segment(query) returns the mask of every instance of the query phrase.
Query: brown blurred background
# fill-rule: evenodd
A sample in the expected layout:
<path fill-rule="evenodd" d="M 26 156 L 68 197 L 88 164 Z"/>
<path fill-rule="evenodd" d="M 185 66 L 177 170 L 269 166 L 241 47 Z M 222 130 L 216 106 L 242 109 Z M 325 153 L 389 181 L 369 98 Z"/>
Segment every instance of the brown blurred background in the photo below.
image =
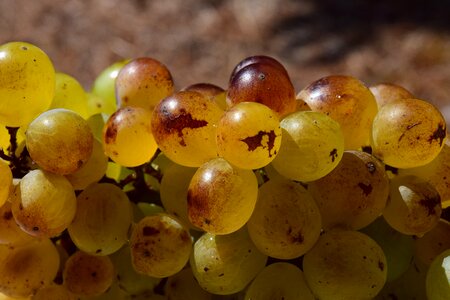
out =
<path fill-rule="evenodd" d="M 310 82 L 328 74 L 348 74 L 359 78 L 369 85 L 381 82 L 393 82 L 404 86 L 420 98 L 426 99 L 442 107 L 450 104 L 450 0 L 321 0 L 228 0 L 128 0 L 0 0 L 0 44 L 13 40 L 22 40 L 37 44 L 49 54 L 58 70 L 74 76 L 89 90 L 93 80 L 102 69 L 119 59 L 151 56 L 166 64 L 171 71 L 178 88 L 198 82 L 210 82 L 226 88 L 228 77 L 234 65 L 247 56 L 258 54 L 272 55 L 281 61 L 287 68 L 298 91 Z"/>

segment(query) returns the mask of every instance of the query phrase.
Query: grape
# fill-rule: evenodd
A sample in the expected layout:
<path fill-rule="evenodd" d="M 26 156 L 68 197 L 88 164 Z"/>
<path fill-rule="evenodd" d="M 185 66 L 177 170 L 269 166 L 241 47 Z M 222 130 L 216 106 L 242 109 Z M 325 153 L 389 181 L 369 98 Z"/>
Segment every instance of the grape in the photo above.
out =
<path fill-rule="evenodd" d="M 75 194 L 72 186 L 68 180 L 63 176 L 40 170 L 32 170 L 22 178 L 19 185 L 15 187 L 12 203 L 12 212 L 15 220 L 23 230 L 33 236 L 50 238 L 58 235 L 69 226 L 74 218 L 77 206 Z"/>
<path fill-rule="evenodd" d="M 113 107 L 108 107 L 109 102 L 108 104 L 103 98 L 92 93 L 86 93 L 87 101 L 87 113 L 88 117 L 91 117 L 98 114 L 104 114 L 108 116 L 114 113 L 116 105 L 112 106 Z"/>
<path fill-rule="evenodd" d="M 299 184 L 288 180 L 279 179 L 277 180 L 270 180 L 264 184 L 259 188 L 258 199 L 255 209 L 248 223 L 248 229 L 250 237 L 260 251 L 269 256 L 281 259 L 292 259 L 301 256 L 311 249 L 319 237 L 321 229 L 321 216 L 316 203 L 308 191 Z"/>
<path fill-rule="evenodd" d="M 388 225 L 384 219 L 380 217 L 362 230 L 362 232 L 366 234 L 377 242 L 382 249 L 386 257 L 387 263 L 387 281 L 389 282 L 399 278 L 402 274 L 406 272 L 410 265 L 413 258 L 414 250 L 414 241 L 412 237 L 400 233 Z"/>
<path fill-rule="evenodd" d="M 372 142 L 373 154 L 389 165 L 398 168 L 410 168 L 422 166 L 430 162 L 438 155 L 442 148 L 446 137 L 446 123 L 441 113 L 431 104 L 421 100 L 415 99 L 403 99 L 385 105 L 381 107 L 373 122 L 373 137 Z"/>
<path fill-rule="evenodd" d="M 226 101 L 226 91 L 222 88 L 213 84 L 207 83 L 199 83 L 188 86 L 182 89 L 182 91 L 194 91 L 204 95 L 205 96 L 213 102 L 215 102 L 222 110 L 226 110 L 228 107 Z"/>
<path fill-rule="evenodd" d="M 130 167 L 138 166 L 150 160 L 156 152 L 158 146 L 151 132 L 151 113 L 143 108 L 135 107 L 126 107 L 118 110 L 109 118 L 104 127 L 103 132 L 103 142 L 105 154 L 115 162 L 123 166 Z"/>
<path fill-rule="evenodd" d="M 120 188 L 112 184 L 106 183 L 97 183 L 89 186 L 81 193 L 77 196 L 77 211 L 74 219 L 68 230 L 71 238 L 77 247 L 81 250 L 91 254 L 102 255 L 108 255 L 120 249 L 127 239 L 128 230 L 131 224 L 132 218 L 132 213 L 128 197 Z"/>
<path fill-rule="evenodd" d="M 30 299 L 33 300 L 50 300 L 48 299 L 55 300 L 78 300 L 78 297 L 74 294 L 69 291 L 66 287 L 62 285 L 53 284 L 48 286 L 37 291 L 37 293 Z"/>
<path fill-rule="evenodd" d="M 239 169 L 233 166 L 225 160 L 221 158 L 216 158 L 202 165 L 195 173 L 190 182 L 187 194 L 188 215 L 192 224 L 208 232 L 216 234 L 227 234 L 235 231 L 244 226 L 250 217 L 254 209 L 257 198 L 258 188 L 256 177 L 252 171 Z"/>
<path fill-rule="evenodd" d="M 135 269 L 139 273 L 158 278 L 168 277 L 177 273 L 183 268 L 189 259 L 191 250 L 192 242 L 188 229 L 176 219 L 170 215 L 166 214 L 149 215 L 140 220 L 133 230 L 130 240 L 132 262 Z"/>
<path fill-rule="evenodd" d="M 308 104 L 302 99 L 301 98 L 297 98 L 296 101 L 296 111 L 310 111 L 312 110 Z"/>
<path fill-rule="evenodd" d="M 210 294 L 201 288 L 193 275 L 191 268 L 186 268 L 178 273 L 168 278 L 168 280 L 165 286 L 165 294 L 167 299 L 174 300 L 211 300 L 212 298 L 211 294 Z"/>
<path fill-rule="evenodd" d="M 270 265 L 264 268 L 256 277 L 247 289 L 245 297 L 246 300 L 271 300 L 275 299 L 294 300 L 314 300 L 314 297 L 306 283 L 303 273 L 299 268 L 292 264 L 283 262 L 279 262 Z"/>
<path fill-rule="evenodd" d="M 270 163 L 275 157 L 279 150 L 281 143 L 281 130 L 279 120 L 275 112 L 266 106 L 255 102 L 243 102 L 234 106 L 225 113 L 220 120 L 217 130 L 217 143 L 219 155 L 224 158 L 232 164 L 243 169 L 255 169 L 263 167 Z"/>
<path fill-rule="evenodd" d="M 25 244 L 33 240 L 33 237 L 22 230 L 20 228 L 13 217 L 11 203 L 8 201 L 0 207 L 0 244 L 14 245 L 18 245 Z"/>
<path fill-rule="evenodd" d="M 190 167 L 197 167 L 211 159 L 217 157 L 216 134 L 216 128 L 219 120 L 223 112 L 218 105 L 211 101 L 205 96 L 199 93 L 191 91 L 181 91 L 164 99 L 155 107 L 152 117 L 152 131 L 158 145 L 162 152 L 170 159 L 178 164 Z"/>
<path fill-rule="evenodd" d="M 445 300 L 449 299 L 450 291 L 450 249 L 447 249 L 435 258 L 429 268 L 427 272 L 426 279 L 426 292 L 428 299 L 437 300 Z"/>
<path fill-rule="evenodd" d="M 284 67 L 279 61 L 272 57 L 263 55 L 254 55 L 256 56 L 251 56 L 247 57 L 238 63 L 233 70 L 230 76 L 229 82 L 231 82 L 235 76 L 240 70 L 249 65 L 254 64 L 267 64 L 279 69 L 281 71 L 282 71 L 288 75 L 287 71 Z"/>
<path fill-rule="evenodd" d="M 442 210 L 441 208 L 440 197 L 436 190 L 428 183 L 417 177 L 411 176 L 404 176 L 391 179 L 389 200 L 383 212 L 384 219 L 395 229 L 404 234 L 422 236 L 433 228 L 439 220 Z"/>
<path fill-rule="evenodd" d="M 440 219 L 434 228 L 426 233 L 421 237 L 414 240 L 414 250 L 415 259 L 426 266 L 430 265 L 434 259 L 436 257 L 445 250 L 450 248 L 450 222 L 443 219 Z"/>
<path fill-rule="evenodd" d="M 87 296 L 95 296 L 104 293 L 112 284 L 113 280 L 115 277 L 115 270 L 110 258 L 107 256 L 96 256 L 90 255 L 81 251 L 77 251 L 69 257 L 65 265 L 63 275 L 63 285 L 71 292 L 75 294 Z"/>
<path fill-rule="evenodd" d="M 409 91 L 402 87 L 398 85 L 390 83 L 382 83 L 370 87 L 370 90 L 375 97 L 379 108 L 389 103 L 396 101 L 400 99 L 409 99 L 415 97 Z"/>
<path fill-rule="evenodd" d="M 280 124 L 283 131 L 281 146 L 279 152 L 271 164 L 280 174 L 293 180 L 302 181 L 313 181 L 326 175 L 337 166 L 342 157 L 344 149 L 344 139 L 342 132 L 338 123 L 323 113 L 317 112 L 305 111 L 291 114 L 283 119 Z"/>
<path fill-rule="evenodd" d="M 11 297 L 27 297 L 32 295 L 39 289 L 50 285 L 57 273 L 59 264 L 59 257 L 56 249 L 52 242 L 48 239 L 34 239 L 28 243 L 18 246 L 0 246 L 0 292 Z"/>
<path fill-rule="evenodd" d="M 370 141 L 372 122 L 377 112 L 377 104 L 375 98 L 368 88 L 360 81 L 350 76 L 334 75 L 325 77 L 315 81 L 301 91 L 297 97 L 303 100 L 310 106 L 313 111 L 317 111 L 325 113 L 335 120 L 340 124 L 344 137 L 346 150 L 357 150 L 364 146 L 369 145 Z"/>
<path fill-rule="evenodd" d="M 48 109 L 54 96 L 55 86 L 55 73 L 53 65 L 48 56 L 41 49 L 34 45 L 23 42 L 10 42 L 0 46 L 0 67 L 1 71 L 0 76 L 0 116 L 0 123 L 7 126 L 14 127 L 25 126 L 38 115 Z"/>
<path fill-rule="evenodd" d="M 87 120 L 88 114 L 88 101 L 86 93 L 80 83 L 73 77 L 67 74 L 57 72 L 55 78 L 56 81 L 55 94 L 51 104 L 50 109 L 59 108 L 63 108 L 74 111 Z"/>
<path fill-rule="evenodd" d="M 323 229 L 329 229 L 337 226 L 341 226 L 351 229 L 360 229 L 374 221 L 383 211 L 389 194 L 389 182 L 382 163 L 370 154 L 359 151 L 345 151 L 339 165 L 325 177 L 310 183 L 308 188 L 319 207 L 322 217 Z"/>
<path fill-rule="evenodd" d="M 71 111 L 64 109 L 53 109 L 43 113 L 31 122 L 26 132 L 26 144 L 31 158 L 44 170 L 63 175 L 71 174 L 78 170 L 89 158 L 92 152 L 93 144 L 93 136 L 87 122 L 79 115 Z"/>
<path fill-rule="evenodd" d="M 0 208 L 6 202 L 9 196 L 11 188 L 12 188 L 12 182 L 13 176 L 10 168 L 7 162 L 0 159 Z"/>
<path fill-rule="evenodd" d="M 228 235 L 214 235 L 210 233 L 206 233 L 197 240 L 190 258 L 190 264 L 192 271 L 200 286 L 210 293 L 223 295 L 236 293 L 244 289 L 251 281 L 264 267 L 268 257 L 260 253 L 251 241 L 245 228 L 240 230 Z"/>
<path fill-rule="evenodd" d="M 160 100 L 172 94 L 174 89 L 172 77 L 167 67 L 155 59 L 147 57 L 143 57 L 134 59 L 127 63 L 120 71 L 115 82 L 117 105 L 120 108 L 130 106 L 140 107 L 148 110 L 151 112 Z"/>
<path fill-rule="evenodd" d="M 309 286 L 316 297 L 323 300 L 330 299 L 334 300 L 345 299 L 372 299 L 382 288 L 385 283 L 387 274 L 387 264 L 385 256 L 381 248 L 376 242 L 366 235 L 357 231 L 339 230 L 333 230 L 323 234 L 313 248 L 304 256 L 303 263 L 303 267 L 304 275 Z"/>

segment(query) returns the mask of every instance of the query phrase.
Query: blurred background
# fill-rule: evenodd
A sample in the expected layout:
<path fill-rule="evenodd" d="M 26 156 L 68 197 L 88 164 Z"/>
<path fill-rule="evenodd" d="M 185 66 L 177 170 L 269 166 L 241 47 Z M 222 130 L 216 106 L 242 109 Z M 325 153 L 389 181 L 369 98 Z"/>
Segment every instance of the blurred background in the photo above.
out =
<path fill-rule="evenodd" d="M 263 54 L 273 56 L 284 63 L 298 92 L 310 82 L 328 74 L 345 74 L 355 76 L 370 85 L 382 82 L 390 82 L 402 85 L 418 97 L 436 104 L 443 109 L 450 104 L 450 0 L 263 0 L 172 0 L 168 1 L 148 0 L 84 0 L 0 0 L 0 44 L 14 40 L 28 41 L 37 45 L 49 54 L 58 70 L 74 76 L 88 89 L 99 72 L 112 63 L 123 58 L 150 56 L 166 64 L 174 78 L 177 88 L 200 82 L 210 82 L 225 88 L 232 69 L 242 59 L 250 55 Z"/>

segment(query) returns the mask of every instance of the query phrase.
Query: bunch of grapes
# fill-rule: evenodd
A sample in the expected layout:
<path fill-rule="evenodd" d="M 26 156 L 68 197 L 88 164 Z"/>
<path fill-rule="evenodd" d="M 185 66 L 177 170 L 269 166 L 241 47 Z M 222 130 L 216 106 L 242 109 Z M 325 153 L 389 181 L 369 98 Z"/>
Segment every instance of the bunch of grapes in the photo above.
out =
<path fill-rule="evenodd" d="M 167 66 L 152 58 L 146 57 L 118 62 L 103 70 L 88 93 L 71 75 L 56 72 L 50 58 L 34 44 L 12 42 L 0 46 L 0 243 L 0 299 L 150 299 L 193 300 L 231 299 L 251 300 L 352 299 L 450 299 L 450 225 L 448 215 L 450 203 L 450 145 L 447 141 L 446 121 L 436 107 L 394 84 L 381 84 L 369 87 L 352 76 L 333 75 L 318 79 L 297 94 L 284 66 L 269 56 L 251 56 L 239 62 L 232 72 L 226 89 L 207 83 L 199 83 L 177 90 Z"/>

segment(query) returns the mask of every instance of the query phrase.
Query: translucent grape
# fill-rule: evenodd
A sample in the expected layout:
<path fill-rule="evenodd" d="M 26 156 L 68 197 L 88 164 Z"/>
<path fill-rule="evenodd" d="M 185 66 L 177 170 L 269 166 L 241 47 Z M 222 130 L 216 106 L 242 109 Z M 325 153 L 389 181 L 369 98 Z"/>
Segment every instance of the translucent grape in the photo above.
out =
<path fill-rule="evenodd" d="M 21 179 L 20 183 L 14 190 L 14 195 L 12 201 L 12 212 L 15 220 L 23 230 L 31 235 L 39 237 L 53 237 L 58 235 L 69 226 L 74 218 L 76 212 L 77 206 L 75 194 L 72 186 L 68 180 L 63 176 L 40 170 L 32 170 Z"/>
<path fill-rule="evenodd" d="M 379 108 L 389 103 L 396 101 L 400 99 L 407 99 L 414 98 L 413 94 L 407 90 L 403 87 L 392 83 L 382 83 L 370 87 L 370 90 L 374 96 L 377 102 Z"/>
<path fill-rule="evenodd" d="M 139 273 L 154 277 L 161 278 L 173 275 L 180 271 L 188 261 L 192 246 L 192 241 L 188 229 L 176 219 L 170 215 L 166 214 L 158 214 L 145 217 L 136 225 L 130 238 L 132 261 L 135 270 Z"/>
<path fill-rule="evenodd" d="M 192 271 L 200 286 L 210 293 L 223 295 L 236 293 L 244 289 L 251 281 L 266 265 L 267 257 L 259 252 L 248 236 L 247 230 L 245 228 L 228 235 L 220 235 L 216 236 L 207 232 L 197 240 L 194 246 L 190 260 L 190 264 Z"/>
<path fill-rule="evenodd" d="M 434 259 L 427 272 L 426 279 L 426 292 L 428 299 L 437 300 L 445 300 L 449 299 L 450 291 L 450 249 L 447 249 Z"/>
<path fill-rule="evenodd" d="M 342 132 L 338 123 L 323 113 L 317 112 L 305 111 L 291 114 L 284 118 L 280 124 L 283 131 L 281 136 L 283 136 L 279 152 L 272 163 L 273 167 L 282 175 L 293 180 L 302 181 L 312 181 L 321 178 L 327 174 L 337 166 L 342 157 L 344 149 L 344 138 Z"/>
<path fill-rule="evenodd" d="M 0 46 L 0 68 L 2 71 L 0 75 L 0 109 L 0 123 L 6 126 L 16 127 L 25 126 L 38 115 L 48 109 L 54 96 L 55 86 L 55 73 L 53 65 L 48 56 L 39 48 L 34 45 L 23 42 L 10 42 Z"/>
<path fill-rule="evenodd" d="M 81 251 L 78 251 L 70 256 L 65 265 L 63 275 L 63 285 L 71 292 L 75 294 L 87 296 L 93 296 L 102 294 L 111 286 L 115 276 L 115 270 L 110 258 L 107 256 L 96 256 L 90 255 Z"/>
<path fill-rule="evenodd" d="M 54 97 L 51 104 L 50 109 L 59 108 L 63 108 L 74 111 L 87 120 L 88 114 L 88 101 L 86 93 L 80 83 L 73 77 L 67 74 L 58 72 L 55 77 L 56 82 L 55 93 Z"/>
<path fill-rule="evenodd" d="M 32 236 L 24 232 L 17 224 L 14 218 L 12 213 L 11 202 L 7 201 L 0 208 L 0 244 L 13 245 L 18 245 L 30 242 L 33 238 Z"/>
<path fill-rule="evenodd" d="M 426 266 L 429 266 L 436 257 L 445 250 L 450 248 L 450 222 L 449 222 L 441 218 L 435 226 L 421 237 L 414 240 L 414 253 L 415 259 Z"/>
<path fill-rule="evenodd" d="M 9 196 L 11 188 L 12 188 L 12 182 L 13 176 L 10 168 L 8 164 L 8 163 L 3 160 L 0 159 L 0 208 L 6 202 Z"/>
<path fill-rule="evenodd" d="M 403 99 L 384 105 L 379 111 L 373 122 L 373 137 L 372 142 L 373 154 L 389 165 L 398 168 L 411 168 L 424 165 L 432 161 L 440 152 L 446 138 L 446 123 L 441 113 L 431 104 L 421 100 L 415 99 Z"/>
<path fill-rule="evenodd" d="M 77 171 L 89 158 L 92 152 L 93 144 L 93 136 L 87 122 L 79 115 L 71 111 L 64 109 L 53 109 L 43 113 L 31 122 L 26 132 L 26 143 L 28 151 L 32 159 L 43 169 L 57 174 L 66 175 Z"/>
<path fill-rule="evenodd" d="M 32 295 L 39 289 L 49 285 L 53 280 L 57 274 L 59 263 L 59 258 L 57 250 L 51 241 L 47 239 L 36 239 L 23 245 L 10 247 L 2 245 L 0 247 L 0 292 L 11 297 L 27 297 Z"/>
<path fill-rule="evenodd" d="M 333 230 L 323 234 L 313 248 L 304 256 L 303 263 L 303 267 L 304 275 L 309 286 L 316 297 L 325 300 L 330 299 L 334 300 L 347 299 L 371 299 L 377 295 L 385 283 L 387 274 L 387 264 L 385 256 L 381 248 L 376 242 L 366 235 L 357 231 L 337 230 Z"/>
<path fill-rule="evenodd" d="M 116 105 L 115 103 L 113 104 L 109 102 L 107 102 L 101 97 L 92 93 L 86 93 L 87 101 L 87 113 L 88 117 L 90 117 L 97 114 L 105 114 L 109 116 L 115 112 Z"/>
<path fill-rule="evenodd" d="M 283 262 L 274 263 L 264 268 L 256 277 L 247 289 L 245 297 L 246 300 L 271 300 L 275 299 L 294 300 L 313 300 L 315 299 L 306 283 L 303 273 L 298 267 L 292 264 Z"/>
<path fill-rule="evenodd" d="M 71 238 L 77 247 L 81 250 L 90 254 L 103 255 L 108 255 L 120 249 L 127 239 L 128 230 L 131 224 L 132 216 L 131 209 L 127 195 L 118 187 L 112 184 L 106 183 L 91 184 L 81 193 L 77 196 L 77 211 L 73 222 L 68 229 Z"/>
<path fill-rule="evenodd" d="M 33 300 L 78 300 L 79 298 L 74 294 L 69 291 L 66 287 L 62 285 L 52 284 L 37 291 L 37 293 L 30 299 Z"/>
<path fill-rule="evenodd" d="M 254 209 L 256 203 L 258 190 L 257 179 L 253 172 L 249 170 L 244 170 L 234 167 L 224 159 L 220 158 L 216 158 L 206 163 L 199 168 L 194 175 L 189 185 L 187 196 L 188 215 L 192 224 L 208 232 L 216 234 L 227 234 L 235 231 L 244 226 L 250 217 Z"/>
<path fill-rule="evenodd" d="M 323 229 L 329 229 L 338 226 L 345 227 L 349 229 L 359 229 L 365 227 L 377 218 L 383 212 L 389 193 L 389 182 L 382 163 L 370 154 L 359 151 L 345 151 L 341 160 L 338 166 L 326 176 L 309 184 L 308 188 L 319 207 L 322 218 Z"/>
<path fill-rule="evenodd" d="M 197 167 L 204 163 L 210 159 L 217 157 L 216 134 L 216 128 L 219 120 L 223 112 L 218 105 L 211 101 L 203 95 L 192 91 L 183 91 L 175 94 L 164 99 L 155 107 L 152 117 L 152 131 L 159 147 L 164 154 L 170 159 L 178 164 L 190 167 Z"/>
<path fill-rule="evenodd" d="M 260 251 L 269 256 L 281 259 L 292 259 L 301 256 L 311 249 L 319 237 L 321 229 L 321 216 L 317 205 L 309 192 L 299 184 L 288 180 L 279 179 L 277 180 L 270 180 L 264 184 L 259 188 L 258 199 L 255 209 L 248 223 L 248 229 L 250 237 Z"/>
<path fill-rule="evenodd" d="M 210 294 L 201 288 L 193 275 L 191 268 L 186 268 L 178 273 L 168 278 L 167 282 L 165 286 L 165 294 L 167 299 L 174 300 L 211 300 L 212 298 L 211 294 Z"/>
<path fill-rule="evenodd" d="M 411 176 L 404 176 L 391 179 L 389 200 L 383 212 L 384 219 L 395 229 L 404 234 L 422 236 L 433 228 L 439 220 L 442 211 L 441 206 L 440 197 L 437 191 L 428 183 L 417 177 Z"/>
<path fill-rule="evenodd" d="M 226 91 L 222 88 L 213 84 L 207 83 L 199 83 L 188 86 L 182 89 L 182 91 L 194 91 L 204 95 L 205 96 L 213 102 L 215 102 L 222 110 L 226 110 L 228 107 L 226 101 Z"/>
<path fill-rule="evenodd" d="M 370 141 L 372 122 L 377 112 L 377 103 L 374 96 L 366 86 L 360 81 L 350 76 L 334 75 L 322 78 L 313 82 L 299 93 L 298 98 L 302 99 L 310 106 L 313 111 L 317 111 L 325 113 L 335 120 L 340 124 L 344 137 L 346 150 L 357 150 L 364 146 L 369 145 Z"/>
<path fill-rule="evenodd" d="M 174 90 L 172 77 L 167 67 L 160 62 L 150 57 L 143 57 L 132 60 L 121 69 L 116 79 L 116 92 L 117 106 L 120 108 L 127 106 L 141 107 L 151 112 L 160 100 L 172 94 Z"/>
<path fill-rule="evenodd" d="M 234 106 L 225 113 L 220 120 L 217 130 L 217 143 L 219 155 L 224 158 L 232 164 L 243 169 L 255 169 L 263 167 L 270 163 L 274 159 L 278 152 L 281 144 L 281 133 L 280 123 L 276 113 L 266 106 L 255 102 L 243 102 Z"/>

